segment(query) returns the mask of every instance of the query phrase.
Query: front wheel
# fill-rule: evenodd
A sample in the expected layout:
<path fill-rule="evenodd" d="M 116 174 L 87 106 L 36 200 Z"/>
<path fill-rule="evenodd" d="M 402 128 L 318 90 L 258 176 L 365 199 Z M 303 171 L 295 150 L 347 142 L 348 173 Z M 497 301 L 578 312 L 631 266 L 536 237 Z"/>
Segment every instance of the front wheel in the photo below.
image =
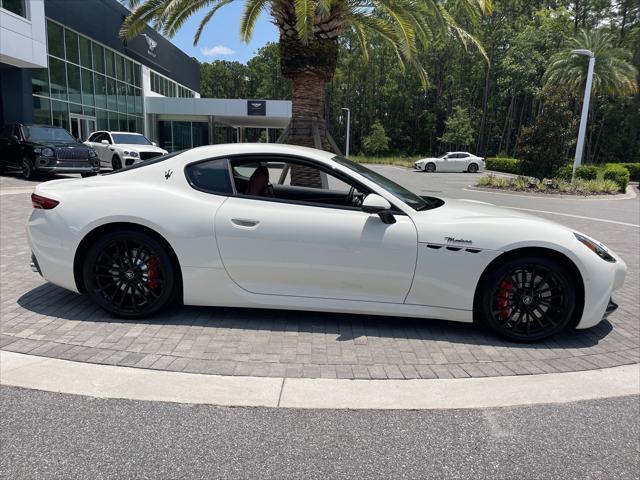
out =
<path fill-rule="evenodd" d="M 112 168 L 114 171 L 118 170 L 122 168 L 122 164 L 120 159 L 119 156 L 115 155 L 114 155 L 112 159 Z"/>
<path fill-rule="evenodd" d="M 431 163 L 429 163 L 425 165 L 425 172 L 431 173 L 435 172 L 436 169 L 435 164 Z"/>
<path fill-rule="evenodd" d="M 88 294 L 95 302 L 107 311 L 117 316 L 127 318 L 139 318 L 151 315 L 167 307 L 174 300 L 176 292 L 176 274 L 171 258 L 165 248 L 156 239 L 142 232 L 125 230 L 110 233 L 98 239 L 87 251 L 83 268 L 83 277 Z"/>
<path fill-rule="evenodd" d="M 499 335 L 515 341 L 528 342 L 540 340 L 560 332 L 570 323 L 575 309 L 576 294 L 570 274 L 563 264 L 551 258 L 529 256 L 506 261 L 482 277 L 476 300 L 475 310 L 476 318 L 494 332 Z"/>
<path fill-rule="evenodd" d="M 28 180 L 32 180 L 35 176 L 33 165 L 30 159 L 29 159 L 25 157 L 22 162 L 21 167 L 22 174 L 24 179 Z"/>
<path fill-rule="evenodd" d="M 83 172 L 82 174 L 81 172 L 81 177 L 84 178 L 93 177 L 91 176 L 95 176 L 98 174 L 95 172 Z"/>

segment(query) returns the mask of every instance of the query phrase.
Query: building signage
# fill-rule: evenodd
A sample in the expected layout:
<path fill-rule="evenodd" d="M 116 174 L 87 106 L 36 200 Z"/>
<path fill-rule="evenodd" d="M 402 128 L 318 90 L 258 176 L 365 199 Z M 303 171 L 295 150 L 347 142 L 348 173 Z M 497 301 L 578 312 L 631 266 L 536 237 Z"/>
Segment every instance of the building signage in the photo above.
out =
<path fill-rule="evenodd" d="M 157 41 L 153 40 L 151 37 L 146 34 L 142 34 L 146 41 L 148 46 L 147 54 L 152 57 L 156 59 L 157 55 L 155 51 L 158 45 Z"/>
<path fill-rule="evenodd" d="M 248 100 L 248 107 L 247 112 L 248 116 L 266 116 L 266 101 L 262 100 L 259 101 L 255 100 Z"/>

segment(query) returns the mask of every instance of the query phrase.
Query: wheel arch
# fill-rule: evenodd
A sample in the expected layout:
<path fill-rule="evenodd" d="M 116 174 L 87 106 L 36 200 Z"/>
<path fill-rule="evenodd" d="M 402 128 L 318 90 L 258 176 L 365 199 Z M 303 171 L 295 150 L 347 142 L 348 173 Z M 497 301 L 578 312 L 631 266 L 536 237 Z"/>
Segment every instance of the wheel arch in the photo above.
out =
<path fill-rule="evenodd" d="M 530 246 L 532 247 L 521 247 L 506 251 L 490 262 L 484 270 L 477 283 L 474 294 L 473 309 L 474 323 L 476 320 L 480 289 L 487 275 L 499 264 L 512 259 L 526 255 L 535 255 L 553 259 L 559 262 L 565 266 L 571 275 L 576 285 L 576 308 L 574 309 L 573 316 L 568 327 L 575 327 L 579 322 L 582 317 L 585 303 L 585 286 L 583 277 L 578 267 L 573 260 L 563 253 L 546 247 Z"/>
<path fill-rule="evenodd" d="M 108 233 L 121 230 L 132 230 L 147 234 L 159 242 L 167 251 L 172 261 L 176 275 L 178 292 L 176 297 L 182 299 L 182 295 L 183 283 L 181 267 L 176 252 L 169 242 L 159 233 L 151 228 L 143 225 L 131 222 L 111 222 L 96 227 L 85 235 L 79 244 L 74 256 L 73 267 L 74 280 L 77 288 L 80 293 L 86 293 L 86 286 L 85 286 L 82 272 L 83 266 L 83 260 L 89 248 L 96 239 Z"/>

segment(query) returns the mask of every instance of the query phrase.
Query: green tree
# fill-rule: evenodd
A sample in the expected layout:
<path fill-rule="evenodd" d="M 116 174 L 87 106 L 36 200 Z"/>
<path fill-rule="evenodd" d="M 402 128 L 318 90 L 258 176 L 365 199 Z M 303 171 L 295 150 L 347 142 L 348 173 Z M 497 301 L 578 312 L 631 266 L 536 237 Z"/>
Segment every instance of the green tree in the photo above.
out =
<path fill-rule="evenodd" d="M 545 74 L 545 80 L 547 84 L 565 86 L 575 95 L 581 95 L 584 90 L 588 68 L 589 58 L 583 55 L 577 55 L 570 53 L 575 49 L 588 49 L 594 53 L 595 61 L 592 92 L 596 95 L 602 94 L 623 96 L 636 93 L 638 89 L 637 79 L 639 70 L 631 63 L 632 54 L 628 50 L 616 46 L 616 37 L 611 33 L 601 30 L 581 30 L 578 34 L 570 39 L 565 47 L 552 56 L 549 66 Z"/>
<path fill-rule="evenodd" d="M 439 139 L 445 143 L 450 144 L 456 147 L 465 147 L 469 145 L 474 141 L 475 135 L 475 131 L 472 125 L 472 121 L 468 111 L 466 108 L 459 106 L 455 106 L 453 112 L 446 121 L 446 127 L 444 135 Z"/>
<path fill-rule="evenodd" d="M 542 108 L 533 125 L 523 129 L 519 139 L 519 152 L 522 157 L 521 166 L 524 174 L 542 179 L 553 176 L 557 169 L 568 162 L 570 152 L 575 144 L 577 131 L 577 120 L 572 111 L 570 97 L 565 90 L 559 89 L 547 88 L 542 91 L 540 98 Z"/>
<path fill-rule="evenodd" d="M 250 94 L 249 75 L 249 69 L 244 65 L 235 61 L 216 60 L 210 63 L 203 63 L 200 68 L 201 80 L 200 92 L 202 97 L 213 98 L 249 98 L 254 96 Z"/>
<path fill-rule="evenodd" d="M 388 151 L 390 138 L 388 137 L 382 124 L 377 120 L 371 127 L 371 133 L 363 138 L 363 150 L 365 154 L 377 156 L 387 151 Z"/>
<path fill-rule="evenodd" d="M 291 80 L 293 109 L 288 142 L 314 147 L 313 125 L 318 126 L 321 137 L 326 134 L 325 119 L 325 87 L 334 75 L 338 59 L 340 38 L 350 32 L 357 38 L 364 56 L 368 55 L 368 38 L 375 32 L 391 45 L 394 54 L 402 64 L 414 67 L 426 84 L 426 71 L 419 61 L 418 50 L 434 41 L 453 34 L 465 45 L 469 43 L 479 46 L 475 38 L 462 28 L 447 8 L 452 2 L 441 0 L 426 1 L 416 0 L 244 0 L 244 10 L 240 23 L 241 38 L 246 41 L 251 39 L 256 21 L 261 13 L 268 12 L 279 31 L 280 66 L 283 75 Z M 209 8 L 195 33 L 194 43 L 198 42 L 205 27 L 220 8 L 235 0 L 128 0 L 133 12 L 122 23 L 121 34 L 128 39 L 141 34 L 149 24 L 169 37 L 173 36 L 194 13 Z M 455 5 L 467 17 L 477 17 L 491 8 L 491 0 L 456 0 Z"/>

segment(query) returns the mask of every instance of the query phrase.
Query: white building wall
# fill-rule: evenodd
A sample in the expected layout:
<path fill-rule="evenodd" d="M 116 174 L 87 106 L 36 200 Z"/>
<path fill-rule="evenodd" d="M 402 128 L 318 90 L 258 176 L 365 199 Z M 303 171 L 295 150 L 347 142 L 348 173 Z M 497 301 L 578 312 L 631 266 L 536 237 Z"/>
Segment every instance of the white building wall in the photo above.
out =
<path fill-rule="evenodd" d="M 0 62 L 22 68 L 48 68 L 47 49 L 46 24 L 43 0 L 27 0 L 27 19 L 6 10 L 0 8 Z"/>

